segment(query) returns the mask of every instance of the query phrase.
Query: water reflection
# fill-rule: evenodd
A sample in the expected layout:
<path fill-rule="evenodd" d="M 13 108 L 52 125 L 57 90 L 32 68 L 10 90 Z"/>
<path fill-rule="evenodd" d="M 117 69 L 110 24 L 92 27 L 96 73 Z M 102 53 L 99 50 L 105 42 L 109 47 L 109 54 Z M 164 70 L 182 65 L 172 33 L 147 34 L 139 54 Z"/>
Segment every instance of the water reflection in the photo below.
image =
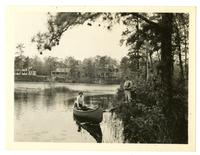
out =
<path fill-rule="evenodd" d="M 47 91 L 35 92 L 15 92 L 15 124 L 14 135 L 15 141 L 30 142 L 89 142 L 108 143 L 123 142 L 123 128 L 122 122 L 111 113 L 107 112 L 103 114 L 103 120 L 101 124 L 97 124 L 87 123 L 73 118 L 73 109 L 72 109 L 75 98 L 77 96 L 77 92 L 71 91 L 67 91 L 63 89 L 52 93 Z M 109 109 L 114 102 L 112 94 L 93 94 L 90 92 L 86 92 L 85 95 L 86 103 L 92 105 L 100 105 L 104 109 Z"/>
<path fill-rule="evenodd" d="M 87 120 L 79 118 L 75 116 L 74 115 L 74 120 L 75 120 L 78 127 L 78 130 L 76 131 L 81 132 L 82 129 L 86 130 L 96 141 L 97 143 L 101 143 L 102 141 L 102 131 L 100 125 L 101 124 L 97 124 L 92 122 L 88 122 Z"/>

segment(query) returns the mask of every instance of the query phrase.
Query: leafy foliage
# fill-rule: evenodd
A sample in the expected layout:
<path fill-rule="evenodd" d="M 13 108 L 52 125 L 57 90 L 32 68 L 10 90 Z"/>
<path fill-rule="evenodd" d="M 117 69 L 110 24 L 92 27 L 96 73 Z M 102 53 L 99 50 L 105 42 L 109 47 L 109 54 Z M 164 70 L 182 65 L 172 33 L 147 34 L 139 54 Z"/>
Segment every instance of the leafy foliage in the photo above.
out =
<path fill-rule="evenodd" d="M 123 97 L 124 95 L 121 89 L 118 90 L 117 102 L 118 100 L 118 109 L 114 112 L 116 112 L 118 117 L 122 118 L 124 125 L 124 130 L 125 142 L 134 143 L 187 143 L 188 138 L 187 135 L 187 96 L 186 87 L 183 91 L 179 89 L 183 87 L 178 87 L 178 83 L 176 90 L 175 88 L 176 93 L 174 93 L 172 103 L 173 101 L 173 106 L 170 112 L 170 117 L 165 115 L 164 108 L 165 102 L 166 100 L 159 80 L 152 80 L 147 83 L 140 80 L 140 82 L 137 82 L 137 86 L 132 96 L 133 98 L 132 103 L 123 103 Z M 169 120 L 173 118 L 173 121 Z M 170 121 L 170 126 L 168 125 Z"/>

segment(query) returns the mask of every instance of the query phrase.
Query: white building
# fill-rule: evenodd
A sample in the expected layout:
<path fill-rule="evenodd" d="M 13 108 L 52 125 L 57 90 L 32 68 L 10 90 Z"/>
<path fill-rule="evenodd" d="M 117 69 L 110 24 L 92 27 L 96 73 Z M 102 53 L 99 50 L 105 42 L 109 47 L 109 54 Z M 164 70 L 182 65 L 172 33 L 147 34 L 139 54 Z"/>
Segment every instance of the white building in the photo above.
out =
<path fill-rule="evenodd" d="M 32 70 L 32 68 L 28 68 L 30 69 L 15 69 L 15 75 L 36 75 L 36 71 Z"/>
<path fill-rule="evenodd" d="M 53 77 L 57 77 L 64 78 L 68 77 L 70 73 L 70 68 L 57 68 L 57 69 L 51 72 L 51 74 Z"/>

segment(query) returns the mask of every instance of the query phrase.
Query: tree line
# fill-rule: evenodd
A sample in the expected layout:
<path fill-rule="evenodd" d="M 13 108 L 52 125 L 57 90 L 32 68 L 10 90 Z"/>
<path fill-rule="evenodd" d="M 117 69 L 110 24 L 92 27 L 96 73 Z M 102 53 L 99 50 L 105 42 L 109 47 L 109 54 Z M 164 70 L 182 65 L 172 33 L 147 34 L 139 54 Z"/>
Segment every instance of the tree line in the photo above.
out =
<path fill-rule="evenodd" d="M 63 59 L 62 59 L 55 57 L 45 57 L 42 59 L 38 56 L 34 56 L 33 58 L 26 56 L 23 55 L 23 52 L 19 52 L 22 50 L 18 48 L 20 47 L 24 47 L 24 45 L 20 44 L 17 47 L 18 51 L 19 51 L 15 57 L 15 69 L 19 70 L 28 69 L 28 68 L 33 70 L 36 71 L 37 75 L 46 76 L 52 76 L 52 72 L 54 71 L 54 72 L 58 69 L 68 69 L 68 76 L 66 77 L 68 80 L 72 79 L 77 81 L 78 82 L 95 82 L 95 80 L 101 79 L 105 81 L 115 82 L 115 83 L 121 79 L 121 72 L 124 72 L 122 67 L 120 67 L 120 62 L 108 56 L 98 56 L 83 59 L 82 61 L 70 56 Z"/>

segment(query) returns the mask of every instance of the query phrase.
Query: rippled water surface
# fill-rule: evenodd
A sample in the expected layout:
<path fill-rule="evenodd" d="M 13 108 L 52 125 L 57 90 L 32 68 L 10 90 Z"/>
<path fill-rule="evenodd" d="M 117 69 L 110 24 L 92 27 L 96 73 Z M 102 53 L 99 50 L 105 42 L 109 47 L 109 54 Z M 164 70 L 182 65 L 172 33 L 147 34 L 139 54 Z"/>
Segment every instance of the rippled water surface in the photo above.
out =
<path fill-rule="evenodd" d="M 104 112 L 103 117 L 103 121 L 99 125 L 89 124 L 79 124 L 73 117 L 73 108 L 72 110 L 73 103 L 78 91 L 83 91 L 86 97 L 86 103 L 93 105 L 98 104 L 105 110 L 110 109 L 113 105 L 113 98 L 116 91 L 119 86 L 117 85 L 108 85 L 74 84 L 66 84 L 58 83 L 54 84 L 44 83 L 31 83 L 19 82 L 15 84 L 15 101 L 14 110 L 15 114 L 14 129 L 14 135 L 15 141 L 28 142 L 93 142 L 116 143 L 123 143 L 123 126 L 121 120 L 118 119 L 114 113 Z"/>

